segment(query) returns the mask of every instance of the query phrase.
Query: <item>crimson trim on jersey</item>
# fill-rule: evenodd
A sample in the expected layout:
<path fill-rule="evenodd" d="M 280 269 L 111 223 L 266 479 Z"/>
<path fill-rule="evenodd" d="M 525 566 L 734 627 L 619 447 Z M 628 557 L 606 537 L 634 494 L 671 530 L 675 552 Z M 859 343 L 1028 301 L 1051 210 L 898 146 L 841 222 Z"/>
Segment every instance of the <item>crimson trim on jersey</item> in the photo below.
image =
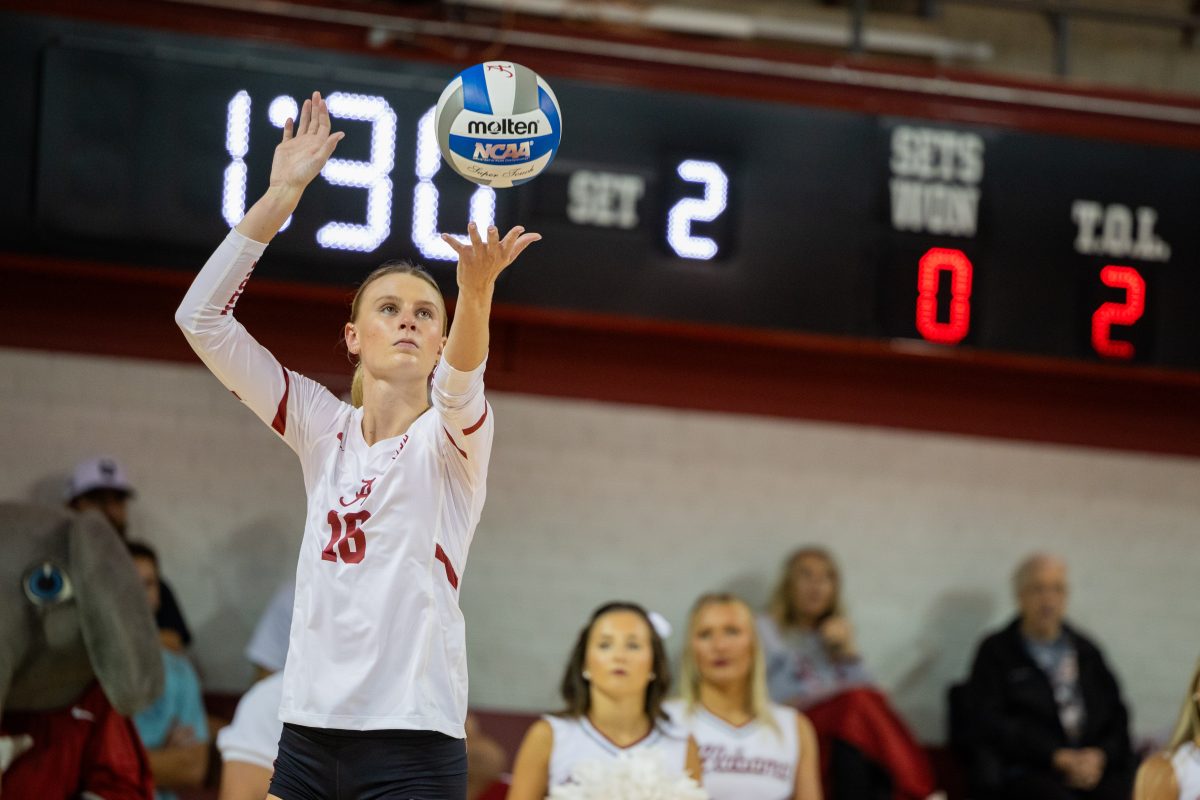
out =
<path fill-rule="evenodd" d="M 648 744 L 660 737 L 662 733 L 657 724 L 653 724 L 648 732 L 642 737 L 626 746 L 621 746 L 593 725 L 588 717 L 584 716 L 581 720 L 581 726 L 585 733 L 604 748 L 615 754 L 628 750 L 643 744 Z"/>
<path fill-rule="evenodd" d="M 463 458 L 468 460 L 468 454 L 461 448 L 457 444 L 450 432 L 443 425 L 443 430 L 446 436 L 458 452 Z"/>
<path fill-rule="evenodd" d="M 435 549 L 435 558 L 443 563 L 448 581 L 454 590 L 458 588 L 458 577 L 447 555 L 439 543 Z"/>
<path fill-rule="evenodd" d="M 474 433 L 482 426 L 488 415 L 488 405 L 485 403 L 483 414 L 477 422 L 471 426 L 463 430 L 464 435 L 468 436 Z"/>
<path fill-rule="evenodd" d="M 290 379 L 286 369 L 281 368 L 285 386 L 283 394 L 277 410 L 277 413 L 271 424 L 272 428 L 283 437 L 286 431 L 287 411 L 287 405 L 290 388 Z"/>

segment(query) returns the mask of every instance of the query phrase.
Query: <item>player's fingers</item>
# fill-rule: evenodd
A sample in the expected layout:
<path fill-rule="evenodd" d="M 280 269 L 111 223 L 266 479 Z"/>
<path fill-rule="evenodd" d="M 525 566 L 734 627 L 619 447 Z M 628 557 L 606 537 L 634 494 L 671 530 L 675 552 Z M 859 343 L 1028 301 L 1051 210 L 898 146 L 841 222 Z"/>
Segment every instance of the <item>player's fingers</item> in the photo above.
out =
<path fill-rule="evenodd" d="M 311 112 L 309 120 L 309 124 L 306 132 L 311 133 L 317 133 L 319 126 L 319 119 L 323 102 L 319 92 L 313 92 L 310 104 Z"/>
<path fill-rule="evenodd" d="M 294 125 L 294 121 L 290 116 L 284 123 L 282 141 L 288 141 L 293 137 Z"/>
<path fill-rule="evenodd" d="M 515 226 L 507 233 L 501 241 L 501 245 L 506 253 L 509 252 L 516 240 L 525 230 L 522 226 Z"/>
<path fill-rule="evenodd" d="M 321 149 L 321 156 L 323 160 L 327 160 L 332 154 L 336 148 L 337 144 L 344 138 L 345 134 L 339 131 L 328 136 Z"/>
<path fill-rule="evenodd" d="M 465 248 L 464 244 L 460 242 L 457 238 L 447 233 L 441 233 L 441 239 L 449 245 L 458 255 L 462 254 Z"/>
<path fill-rule="evenodd" d="M 541 240 L 541 235 L 536 233 L 527 233 L 518 238 L 508 258 L 509 262 L 516 259 L 520 254 L 525 249 L 531 244 Z"/>
<path fill-rule="evenodd" d="M 306 99 L 302 105 L 299 122 L 296 131 L 300 136 L 308 132 L 311 114 L 311 100 Z"/>
<path fill-rule="evenodd" d="M 327 103 L 324 99 L 319 99 L 319 113 L 317 116 L 317 133 L 321 135 L 327 135 L 331 128 L 331 121 Z"/>
<path fill-rule="evenodd" d="M 473 222 L 468 223 L 468 233 L 473 247 L 483 250 L 483 242 L 478 231 L 478 226 Z"/>
<path fill-rule="evenodd" d="M 496 250 L 499 246 L 499 236 L 497 226 L 492 225 L 487 228 L 487 244 L 489 250 Z"/>

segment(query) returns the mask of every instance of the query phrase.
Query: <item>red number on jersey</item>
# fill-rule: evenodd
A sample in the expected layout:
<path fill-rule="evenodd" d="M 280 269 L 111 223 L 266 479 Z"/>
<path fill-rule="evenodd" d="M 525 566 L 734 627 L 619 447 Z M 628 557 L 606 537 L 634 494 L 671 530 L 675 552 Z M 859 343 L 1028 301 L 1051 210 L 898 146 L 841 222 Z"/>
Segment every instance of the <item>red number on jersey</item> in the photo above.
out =
<path fill-rule="evenodd" d="M 331 510 L 326 517 L 331 529 L 331 537 L 321 556 L 323 560 L 336 562 L 339 554 L 344 562 L 350 564 L 360 563 L 365 555 L 366 546 L 365 533 L 360 526 L 370 518 L 370 512 L 365 510 L 345 514 L 342 518 L 337 511 Z"/>
<path fill-rule="evenodd" d="M 1129 359 L 1134 355 L 1134 346 L 1128 342 L 1111 340 L 1111 325 L 1131 326 L 1143 316 L 1145 305 L 1145 283 L 1139 272 L 1132 267 L 1108 265 L 1101 270 L 1100 279 L 1106 286 L 1125 289 L 1126 299 L 1124 303 L 1105 302 L 1093 313 L 1091 338 L 1093 346 L 1097 353 L 1108 358 Z"/>
<path fill-rule="evenodd" d="M 916 307 L 916 326 L 922 337 L 929 341 L 942 344 L 958 344 L 968 334 L 973 271 L 973 265 L 963 252 L 956 249 L 932 248 L 919 260 L 918 279 L 919 294 Z M 949 272 L 951 277 L 950 287 L 951 297 L 948 323 L 937 320 L 939 276 L 944 271 Z"/>

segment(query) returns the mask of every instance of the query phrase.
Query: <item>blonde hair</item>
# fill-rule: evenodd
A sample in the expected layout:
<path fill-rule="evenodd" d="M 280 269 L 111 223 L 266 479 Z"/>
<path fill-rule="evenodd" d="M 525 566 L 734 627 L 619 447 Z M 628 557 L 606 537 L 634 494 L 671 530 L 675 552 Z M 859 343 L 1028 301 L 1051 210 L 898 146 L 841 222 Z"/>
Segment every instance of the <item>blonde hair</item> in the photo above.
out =
<path fill-rule="evenodd" d="M 780 578 L 771 595 L 768 606 L 768 612 L 781 630 L 798 625 L 800 621 L 795 605 L 793 586 L 794 581 L 793 574 L 797 563 L 804 558 L 815 557 L 824 561 L 830 569 L 834 585 L 833 595 L 829 608 L 823 613 L 818 621 L 834 616 L 843 616 L 844 612 L 841 597 L 841 577 L 839 567 L 829 551 L 822 547 L 810 545 L 794 551 L 785 562 Z"/>
<path fill-rule="evenodd" d="M 1200 738 L 1200 662 L 1199 660 L 1193 673 L 1177 725 L 1169 743 L 1167 750 L 1172 753 L 1183 744 Z"/>
<path fill-rule="evenodd" d="M 435 290 L 442 305 L 443 317 L 443 337 L 447 334 L 449 322 L 444 297 L 438 284 L 431 274 L 422 267 L 406 260 L 395 260 L 386 262 L 371 272 L 359 286 L 351 303 L 350 322 L 357 321 L 360 308 L 360 302 L 368 286 L 378 279 L 394 274 L 411 275 L 424 281 Z M 351 385 L 351 402 L 354 407 L 361 407 L 363 403 L 363 368 L 360 358 L 355 364 Z"/>
<path fill-rule="evenodd" d="M 700 686 L 702 677 L 692 649 L 692 639 L 695 634 L 697 621 L 702 610 L 711 605 L 729 604 L 739 607 L 745 612 L 752 638 L 752 662 L 749 679 L 748 706 L 747 710 L 755 720 L 759 721 L 777 733 L 781 734 L 774 716 L 770 711 L 770 702 L 767 687 L 765 660 L 754 621 L 753 611 L 743 599 L 732 593 L 707 593 L 696 600 L 689 615 L 686 638 L 681 661 L 681 680 L 680 695 L 690 713 L 700 700 Z"/>

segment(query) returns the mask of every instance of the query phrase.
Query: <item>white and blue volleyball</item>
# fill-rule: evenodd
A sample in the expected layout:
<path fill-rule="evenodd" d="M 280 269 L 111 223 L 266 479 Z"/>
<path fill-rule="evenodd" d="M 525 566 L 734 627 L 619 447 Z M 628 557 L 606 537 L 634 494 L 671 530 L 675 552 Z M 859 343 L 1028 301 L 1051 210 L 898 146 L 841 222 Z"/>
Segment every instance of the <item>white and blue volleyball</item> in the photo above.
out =
<path fill-rule="evenodd" d="M 561 137 L 562 121 L 557 99 L 547 83 L 531 69 L 511 62 L 489 61 L 471 67 L 458 74 L 443 91 L 435 109 L 435 125 L 438 144 L 445 160 L 456 173 L 473 182 L 494 188 L 505 188 L 522 184 L 534 178 L 550 164 L 558 149 Z"/>

